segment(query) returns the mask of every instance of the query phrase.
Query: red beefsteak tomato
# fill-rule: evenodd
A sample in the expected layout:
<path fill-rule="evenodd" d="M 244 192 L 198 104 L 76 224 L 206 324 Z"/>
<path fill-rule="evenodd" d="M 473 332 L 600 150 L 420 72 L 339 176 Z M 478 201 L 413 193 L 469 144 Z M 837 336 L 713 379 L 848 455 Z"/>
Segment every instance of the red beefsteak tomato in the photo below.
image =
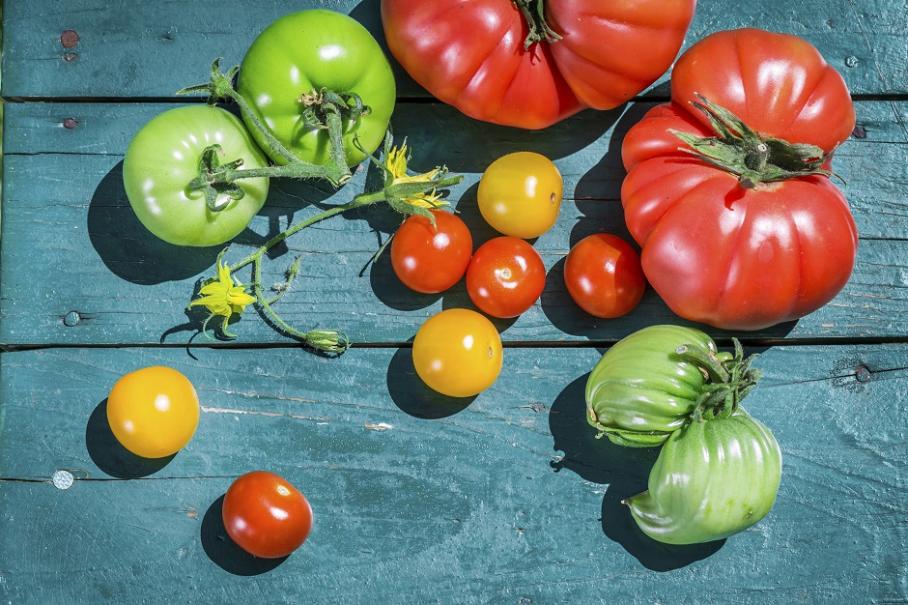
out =
<path fill-rule="evenodd" d="M 695 45 L 678 60 L 672 76 L 672 103 L 653 108 L 627 135 L 623 145 L 623 161 L 629 172 L 621 191 L 628 228 L 642 248 L 642 265 L 648 280 L 673 311 L 684 318 L 727 329 L 756 330 L 801 317 L 825 305 L 844 287 L 853 269 L 858 241 L 857 229 L 843 193 L 829 180 L 831 153 L 854 131 L 855 112 L 845 81 L 809 43 L 797 37 L 750 29 L 716 33 Z"/>
<path fill-rule="evenodd" d="M 382 0 L 382 18 L 390 50 L 411 76 L 430 93 L 474 118 L 503 125 L 532 129 L 545 128 L 585 108 L 613 109 L 642 91 L 664 73 L 676 56 L 695 10 L 696 0 L 639 0 L 629 1 L 571 0 Z"/>

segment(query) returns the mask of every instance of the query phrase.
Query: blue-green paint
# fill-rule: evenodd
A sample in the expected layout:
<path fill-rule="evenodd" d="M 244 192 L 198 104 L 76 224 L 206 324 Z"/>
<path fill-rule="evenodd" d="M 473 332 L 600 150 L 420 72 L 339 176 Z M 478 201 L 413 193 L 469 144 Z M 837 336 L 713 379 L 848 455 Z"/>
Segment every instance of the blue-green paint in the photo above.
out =
<path fill-rule="evenodd" d="M 722 544 L 669 549 L 639 535 L 619 500 L 643 489 L 656 451 L 625 450 L 598 439 L 583 418 L 585 377 L 600 356 L 596 349 L 507 349 L 500 381 L 466 406 L 430 395 L 414 376 L 407 349 L 354 350 L 340 360 L 323 359 L 292 348 L 263 351 L 196 350 L 194 360 L 182 350 L 53 350 L 2 354 L 4 429 L 0 450 L 0 469 L 21 481 L 0 481 L 0 577 L 0 597 L 13 602 L 112 603 L 190 602 L 439 603 L 563 603 L 733 602 L 738 603 L 847 603 L 858 591 L 867 602 L 895 602 L 904 597 L 908 449 L 903 448 L 908 412 L 900 400 L 908 387 L 908 347 L 898 346 L 781 347 L 766 351 L 757 363 L 767 376 L 748 402 L 748 410 L 774 430 L 785 455 L 782 485 L 776 507 L 762 523 Z M 119 374 L 151 363 L 177 366 L 196 383 L 204 410 L 194 441 L 163 468 L 140 466 L 113 447 L 98 406 Z M 260 467 L 286 475 L 308 495 L 315 511 L 315 531 L 302 549 L 272 571 L 232 550 L 206 512 L 236 475 Z M 59 468 L 75 474 L 75 485 L 63 492 L 48 482 Z M 255 579 L 230 574 L 262 573 Z"/>
<path fill-rule="evenodd" d="M 174 3 L 134 2 L 130 0 L 30 1 L 8 1 L 4 21 L 7 43 L 3 59 L 3 96 L 124 97 L 172 96 L 179 87 L 205 79 L 211 59 L 221 55 L 227 64 L 239 63 L 252 40 L 271 22 L 285 13 L 316 6 L 348 12 L 363 23 L 379 40 L 383 40 L 379 15 L 380 0 L 269 0 L 252 3 L 242 0 L 197 0 Z M 908 89 L 905 68 L 904 40 L 908 33 L 903 0 L 805 0 L 796 3 L 776 1 L 744 3 L 737 0 L 711 0 L 698 3 L 697 13 L 686 40 L 686 47 L 714 31 L 743 27 L 758 27 L 803 36 L 819 48 L 830 63 L 841 69 L 853 91 L 860 94 L 905 93 Z M 401 96 L 427 95 L 398 69 Z M 77 46 L 66 49 L 61 43 L 60 34 L 67 29 L 80 33 Z M 652 88 L 649 94 L 665 95 L 665 77 Z"/>
<path fill-rule="evenodd" d="M 408 340 L 426 315 L 468 302 L 462 286 L 441 298 L 412 296 L 398 285 L 386 263 L 356 276 L 396 219 L 383 213 L 332 220 L 291 241 L 291 251 L 306 254 L 299 286 L 281 303 L 285 314 L 298 324 L 345 327 L 355 340 L 385 344 L 328 360 L 293 347 L 252 316 L 237 327 L 244 350 L 154 348 L 167 330 L 184 323 L 183 308 L 195 279 L 208 273 L 216 251 L 182 251 L 159 245 L 133 220 L 120 184 L 120 162 L 131 135 L 151 117 L 173 105 L 173 90 L 204 78 L 215 55 L 237 64 L 251 39 L 275 17 L 314 5 L 350 12 L 379 34 L 378 0 L 131 2 L 127 0 L 20 0 L 4 6 L 3 95 L 8 100 L 4 125 L 3 221 L 0 245 L 0 345 L 78 345 L 0 353 L 0 603 L 517 603 L 903 603 L 908 602 L 906 434 L 908 430 L 908 278 L 908 107 L 905 0 L 701 1 L 687 44 L 719 29 L 753 25 L 805 36 L 840 70 L 858 97 L 858 129 L 835 159 L 862 235 L 855 276 L 835 302 L 795 324 L 753 334 L 789 344 L 766 350 L 758 363 L 767 376 L 747 407 L 774 430 L 784 452 L 784 474 L 778 504 L 762 523 L 724 543 L 677 550 L 652 543 L 637 531 L 619 500 L 643 488 L 655 452 L 622 450 L 595 439 L 583 416 L 583 386 L 602 350 L 582 345 L 589 339 L 611 342 L 644 325 L 675 320 L 651 292 L 636 313 L 618 321 L 594 321 L 578 312 L 564 294 L 558 262 L 572 242 L 596 229 L 624 233 L 619 201 L 621 136 L 667 89 L 664 77 L 640 101 L 612 113 L 586 112 L 541 134 L 482 125 L 434 102 L 398 70 L 401 98 L 393 125 L 416 147 L 415 169 L 444 163 L 467 178 L 451 195 L 481 241 L 491 236 L 475 209 L 475 184 L 486 165 L 504 152 L 531 149 L 551 155 L 565 174 L 567 198 L 558 226 L 535 243 L 552 272 L 541 304 L 504 329 L 504 339 L 537 344 L 505 350 L 505 368 L 497 385 L 471 402 L 444 401 L 420 385 L 405 350 L 388 344 Z M 157 362 L 177 366 L 196 383 L 204 408 L 198 433 L 189 446 L 168 462 L 145 463 L 122 451 L 105 428 L 103 400 L 114 381 L 126 371 Z M 236 475 L 258 468 L 279 471 L 303 488 L 315 507 L 315 531 L 303 549 L 278 565 L 249 559 L 228 542 L 218 522 L 218 498 Z M 340 193 L 281 182 L 244 241 L 245 246 L 319 205 L 349 200 L 366 178 L 362 173 Z M 276 258 L 268 274 L 276 279 L 293 254 Z M 76 479 L 66 490 L 51 482 L 56 472 Z M 183 344 L 192 331 L 175 331 L 165 341 Z M 862 344 L 882 337 L 902 344 Z"/>

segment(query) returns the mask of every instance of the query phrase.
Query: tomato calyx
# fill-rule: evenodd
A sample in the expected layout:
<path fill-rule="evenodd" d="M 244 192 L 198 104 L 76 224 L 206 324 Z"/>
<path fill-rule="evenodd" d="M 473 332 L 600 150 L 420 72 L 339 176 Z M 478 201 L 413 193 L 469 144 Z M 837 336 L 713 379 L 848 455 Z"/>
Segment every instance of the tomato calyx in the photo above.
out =
<path fill-rule="evenodd" d="M 208 209 L 213 212 L 220 212 L 229 207 L 231 202 L 241 200 L 245 195 L 245 191 L 233 180 L 222 179 L 221 175 L 230 173 L 235 174 L 244 163 L 242 159 L 236 159 L 222 164 L 221 159 L 223 152 L 221 145 L 215 144 L 204 149 L 199 162 L 199 176 L 188 185 L 189 190 L 203 191 Z"/>
<path fill-rule="evenodd" d="M 524 41 L 524 46 L 525 50 L 529 50 L 534 44 L 543 42 L 552 43 L 560 41 L 563 37 L 552 29 L 548 23 L 545 16 L 545 5 L 544 0 L 513 0 L 514 4 L 521 12 L 529 28 L 529 32 Z"/>
<path fill-rule="evenodd" d="M 737 176 L 741 187 L 745 189 L 752 189 L 762 183 L 778 182 L 795 178 L 816 175 L 828 177 L 837 176 L 832 172 L 823 168 L 827 155 L 821 147 L 807 144 L 792 143 L 782 139 L 763 136 L 753 130 L 732 112 L 698 94 L 698 100 L 690 103 L 698 110 L 706 115 L 716 136 L 706 137 L 673 129 L 669 131 L 689 147 L 679 147 L 680 151 Z"/>
<path fill-rule="evenodd" d="M 735 350 L 734 354 L 716 353 L 700 345 L 686 344 L 677 348 L 675 353 L 684 360 L 696 366 L 706 376 L 707 381 L 691 415 L 692 421 L 701 421 L 729 417 L 737 410 L 740 404 L 753 389 L 762 376 L 760 371 L 751 367 L 757 355 L 745 357 L 742 345 L 738 339 L 733 339 Z"/>
<path fill-rule="evenodd" d="M 352 92 L 346 93 L 337 93 L 326 88 L 322 88 L 299 95 L 298 101 L 303 108 L 302 114 L 305 124 L 311 128 L 329 130 L 328 119 L 329 114 L 339 113 L 342 117 L 350 122 L 355 122 L 361 117 L 371 113 L 371 109 L 363 103 L 362 98 L 357 94 Z"/>

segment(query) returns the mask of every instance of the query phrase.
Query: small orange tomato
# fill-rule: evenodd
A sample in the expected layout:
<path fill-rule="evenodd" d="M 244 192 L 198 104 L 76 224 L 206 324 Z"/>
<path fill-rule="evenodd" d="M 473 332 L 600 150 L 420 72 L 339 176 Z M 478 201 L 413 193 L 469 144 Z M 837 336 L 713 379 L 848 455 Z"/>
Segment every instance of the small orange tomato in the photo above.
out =
<path fill-rule="evenodd" d="M 494 325 L 484 316 L 474 311 L 465 309 L 448 309 L 437 314 L 425 322 L 417 333 L 413 345 L 413 359 L 416 372 L 426 385 L 439 393 L 452 397 L 468 397 L 478 394 L 493 384 L 502 369 L 502 348 L 500 336 Z"/>
<path fill-rule="evenodd" d="M 531 152 L 518 152 L 503 156 L 491 164 L 482 176 L 478 191 L 478 206 L 483 217 L 494 229 L 506 235 L 527 239 L 535 238 L 549 230 L 556 222 L 559 214 L 563 195 L 563 180 L 555 164 L 543 155 Z"/>
<path fill-rule="evenodd" d="M 108 397 L 107 404 L 107 418 L 114 436 L 130 452 L 145 458 L 160 458 L 174 454 L 185 446 L 191 439 L 198 425 L 200 410 L 198 397 L 192 383 L 181 373 L 171 368 L 160 366 L 153 366 L 134 371 L 123 376 L 116 382 Z"/>
<path fill-rule="evenodd" d="M 575 302 L 590 315 L 601 318 L 617 318 L 630 312 L 638 305 L 646 289 L 646 281 L 642 269 L 639 255 L 633 247 L 618 236 L 607 234 L 594 234 L 583 239 L 572 248 L 566 259 L 564 267 L 564 280 L 569 293 Z"/>

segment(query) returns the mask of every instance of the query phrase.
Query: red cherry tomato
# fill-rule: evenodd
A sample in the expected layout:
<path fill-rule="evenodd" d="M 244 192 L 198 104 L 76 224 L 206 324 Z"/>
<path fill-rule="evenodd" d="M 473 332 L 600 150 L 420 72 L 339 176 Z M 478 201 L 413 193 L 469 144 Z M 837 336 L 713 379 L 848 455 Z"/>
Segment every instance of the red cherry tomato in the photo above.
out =
<path fill-rule="evenodd" d="M 518 316 L 529 309 L 540 297 L 545 285 L 545 269 L 542 259 L 536 250 L 524 240 L 514 237 L 498 237 L 483 244 L 475 253 L 467 271 L 467 288 L 470 298 L 477 307 L 489 315 L 500 318 L 510 318 Z"/>
<path fill-rule="evenodd" d="M 454 286 L 464 274 L 470 261 L 472 250 L 472 238 L 469 230 L 462 220 L 451 212 L 432 210 L 436 223 L 435 227 L 424 217 L 412 216 L 405 221 L 394 236 L 391 247 L 391 259 L 393 270 L 404 285 L 417 292 L 428 294 L 440 293 Z"/>
<path fill-rule="evenodd" d="M 564 269 L 565 284 L 573 300 L 586 312 L 599 318 L 615 318 L 627 314 L 638 305 L 646 289 L 646 284 L 638 253 L 624 240 L 614 235 L 606 234 L 595 234 L 583 239 L 574 246 L 567 257 Z"/>
<path fill-rule="evenodd" d="M 312 510 L 306 498 L 290 483 L 276 474 L 263 471 L 254 471 L 241 476 L 235 480 L 228 490 L 224 499 L 222 513 L 224 525 L 231 539 L 247 552 L 260 558 L 280 558 L 288 555 L 303 544 L 310 532 L 312 524 Z"/>

